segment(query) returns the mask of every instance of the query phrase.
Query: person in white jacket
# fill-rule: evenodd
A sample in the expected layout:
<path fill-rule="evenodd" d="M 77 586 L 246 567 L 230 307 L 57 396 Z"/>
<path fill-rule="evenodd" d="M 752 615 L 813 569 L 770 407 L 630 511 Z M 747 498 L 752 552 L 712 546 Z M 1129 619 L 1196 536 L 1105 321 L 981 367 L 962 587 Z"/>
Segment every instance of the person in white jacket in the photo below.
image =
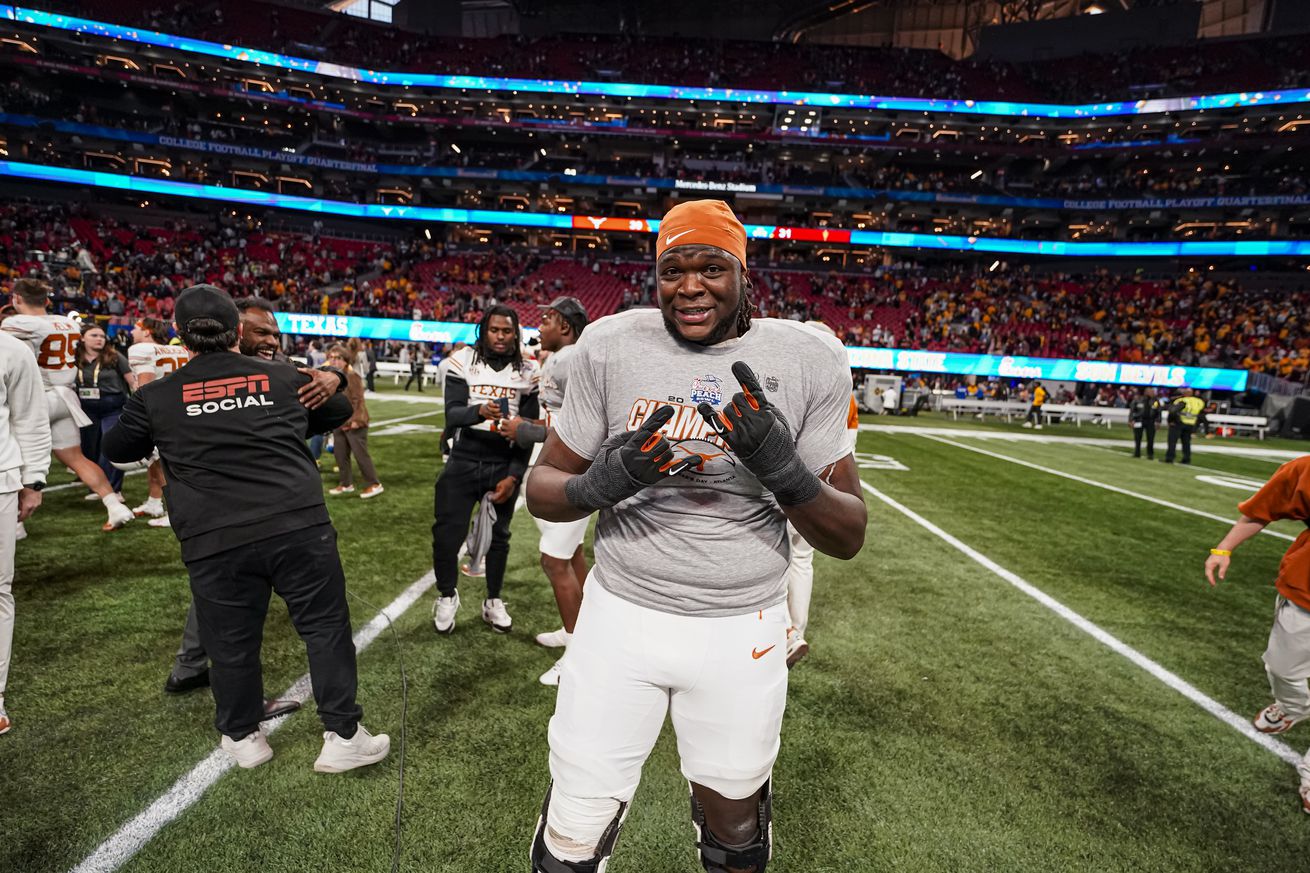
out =
<path fill-rule="evenodd" d="M 12 586 L 14 575 L 16 534 L 19 523 L 27 518 L 41 503 L 51 457 L 51 433 L 44 384 L 34 356 L 23 342 L 0 331 L 0 735 L 10 731 L 12 722 L 6 711 L 4 699 L 11 656 L 15 610 Z"/>

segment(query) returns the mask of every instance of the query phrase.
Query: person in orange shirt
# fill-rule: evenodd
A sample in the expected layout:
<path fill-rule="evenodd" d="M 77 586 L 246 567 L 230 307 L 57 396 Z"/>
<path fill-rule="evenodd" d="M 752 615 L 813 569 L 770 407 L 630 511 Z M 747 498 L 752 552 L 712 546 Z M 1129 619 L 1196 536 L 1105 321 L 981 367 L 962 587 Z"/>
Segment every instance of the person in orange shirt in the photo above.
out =
<path fill-rule="evenodd" d="M 1263 658 L 1274 701 L 1258 713 L 1253 722 L 1255 729 L 1268 734 L 1283 733 L 1300 721 L 1310 717 L 1310 623 L 1310 454 L 1284 464 L 1255 495 L 1238 505 L 1241 517 L 1205 561 L 1205 572 L 1211 586 L 1226 578 L 1233 549 L 1257 534 L 1273 521 L 1286 519 L 1304 522 L 1307 526 L 1284 554 L 1275 584 L 1277 592 L 1275 619 Z M 1310 813 L 1310 753 L 1297 768 L 1301 778 L 1299 791 L 1304 812 Z"/>

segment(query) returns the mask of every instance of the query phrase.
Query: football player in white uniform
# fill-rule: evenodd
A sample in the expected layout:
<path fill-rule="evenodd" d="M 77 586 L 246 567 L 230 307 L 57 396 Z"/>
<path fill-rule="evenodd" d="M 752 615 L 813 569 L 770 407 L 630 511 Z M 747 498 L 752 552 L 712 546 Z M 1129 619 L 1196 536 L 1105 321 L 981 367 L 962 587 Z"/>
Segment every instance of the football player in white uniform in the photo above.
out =
<path fill-rule="evenodd" d="M 506 438 L 525 448 L 544 443 L 550 429 L 557 426 L 564 399 L 574 345 L 589 321 L 585 309 L 575 297 L 559 297 L 543 309 L 540 331 L 541 350 L 548 354 L 540 372 L 539 386 L 540 404 L 546 416 L 542 423 L 514 417 L 500 422 L 500 430 Z M 552 586 L 563 625 L 559 630 L 538 634 L 535 641 L 546 647 L 566 647 L 572 635 L 581 604 L 583 589 L 588 569 L 582 546 L 591 516 L 562 524 L 534 517 L 540 533 L 540 563 Z M 558 686 L 560 671 L 557 662 L 540 677 L 541 684 Z"/>
<path fill-rule="evenodd" d="M 100 498 L 109 514 L 103 530 L 112 531 L 133 520 L 134 515 L 114 490 L 99 465 L 85 457 L 81 451 L 80 428 L 90 422 L 72 388 L 76 377 L 76 349 L 81 336 L 81 326 L 67 316 L 48 314 L 50 289 L 44 282 L 30 278 L 17 280 L 12 287 L 12 302 L 17 314 L 6 318 L 0 328 L 27 344 L 35 355 L 45 388 L 51 428 L 53 453 L 58 461 L 73 470 L 81 481 Z"/>
<path fill-rule="evenodd" d="M 867 516 L 843 418 L 851 392 L 847 352 L 837 340 L 785 319 L 751 319 L 746 231 L 727 203 L 684 200 L 663 216 L 656 245 L 657 310 L 635 309 L 590 324 L 575 349 L 560 425 L 552 430 L 527 486 L 531 512 L 560 523 L 598 513 L 594 561 L 573 638 L 562 661 L 556 707 L 548 731 L 552 779 L 530 853 L 535 873 L 598 873 L 606 868 L 648 756 L 668 716 L 672 717 L 683 775 L 691 785 L 691 811 L 702 867 L 713 873 L 763 873 L 771 855 L 771 773 L 779 749 L 788 678 L 784 657 L 789 520 L 814 547 L 837 558 L 850 559 L 863 547 Z"/>
<path fill-rule="evenodd" d="M 490 501 L 496 511 L 485 562 L 487 594 L 482 607 L 482 619 L 499 633 L 509 632 L 512 622 L 500 596 L 509 553 L 510 525 L 521 482 L 527 469 L 530 451 L 509 443 L 498 433 L 498 422 L 511 417 L 538 417 L 537 375 L 535 362 L 522 359 L 518 314 L 508 306 L 494 305 L 486 309 L 475 344 L 453 354 L 444 387 L 445 421 L 453 442 L 449 458 L 436 482 L 433 533 L 433 563 L 439 595 L 434 608 L 434 628 L 441 634 L 452 633 L 460 601 L 457 590 L 459 552 L 470 526 L 470 516 L 475 503 Z"/>
<path fill-rule="evenodd" d="M 132 371 L 137 377 L 139 387 L 177 370 L 189 360 L 189 353 L 183 346 L 168 344 L 167 324 L 160 320 L 148 317 L 139 319 L 132 328 L 133 345 L 129 349 L 128 359 Z M 161 463 L 156 458 L 148 467 L 148 497 L 145 503 L 132 509 L 136 517 L 150 516 L 149 525 L 153 527 L 170 527 L 163 499 L 164 476 Z"/>

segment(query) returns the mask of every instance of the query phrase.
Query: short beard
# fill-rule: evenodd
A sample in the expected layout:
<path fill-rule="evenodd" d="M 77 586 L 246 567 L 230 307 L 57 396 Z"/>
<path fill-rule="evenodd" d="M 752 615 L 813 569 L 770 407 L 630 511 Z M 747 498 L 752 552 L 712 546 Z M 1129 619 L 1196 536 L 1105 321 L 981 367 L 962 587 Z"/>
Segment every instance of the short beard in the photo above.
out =
<path fill-rule="evenodd" d="M 663 323 L 666 330 L 675 340 L 683 343 L 701 346 L 711 346 L 724 341 L 734 325 L 735 313 L 733 319 L 722 319 L 703 340 L 690 340 L 681 334 L 675 321 L 666 315 L 663 316 Z"/>

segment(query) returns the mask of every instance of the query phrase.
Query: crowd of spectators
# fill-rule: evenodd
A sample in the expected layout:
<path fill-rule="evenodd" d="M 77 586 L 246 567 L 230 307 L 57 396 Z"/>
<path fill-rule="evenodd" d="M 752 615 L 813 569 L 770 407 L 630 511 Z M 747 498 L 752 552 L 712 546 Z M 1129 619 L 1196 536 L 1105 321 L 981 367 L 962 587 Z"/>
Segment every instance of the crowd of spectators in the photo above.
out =
<path fill-rule="evenodd" d="M 674 85 L 842 91 L 900 96 L 1086 102 L 1205 91 L 1299 87 L 1310 83 L 1310 57 L 1303 39 L 1271 38 L 1138 49 L 1027 64 L 972 58 L 955 62 L 937 51 L 810 44 L 741 42 L 625 36 L 558 36 L 536 40 L 508 36 L 491 39 L 456 39 L 427 37 L 345 17 L 247 0 L 227 0 L 220 4 L 128 2 L 121 0 L 58 0 L 50 5 L 60 11 L 196 37 L 372 68 L 410 69 L 451 74 L 640 81 Z"/>
<path fill-rule="evenodd" d="M 515 306 L 529 325 L 536 323 L 538 305 L 564 293 L 579 296 L 595 316 L 653 303 L 654 283 L 649 264 L 589 251 L 576 254 L 511 247 L 458 251 L 427 239 L 351 240 L 333 236 L 318 224 L 299 231 L 267 229 L 259 220 L 222 211 L 210 220 L 131 221 L 60 205 L 12 204 L 0 208 L 0 280 L 38 274 L 55 279 L 70 306 L 121 327 L 144 315 L 170 319 L 174 294 L 192 283 L 213 282 L 239 296 L 262 295 L 282 311 L 475 322 L 493 301 Z M 1011 270 L 943 270 L 909 262 L 852 273 L 764 262 L 753 266 L 753 299 L 763 316 L 828 322 L 847 344 L 1168 364 L 1234 366 L 1305 381 L 1310 369 L 1310 290 L 1282 290 L 1193 271 L 1165 280 L 1104 271 L 1080 275 Z"/>

